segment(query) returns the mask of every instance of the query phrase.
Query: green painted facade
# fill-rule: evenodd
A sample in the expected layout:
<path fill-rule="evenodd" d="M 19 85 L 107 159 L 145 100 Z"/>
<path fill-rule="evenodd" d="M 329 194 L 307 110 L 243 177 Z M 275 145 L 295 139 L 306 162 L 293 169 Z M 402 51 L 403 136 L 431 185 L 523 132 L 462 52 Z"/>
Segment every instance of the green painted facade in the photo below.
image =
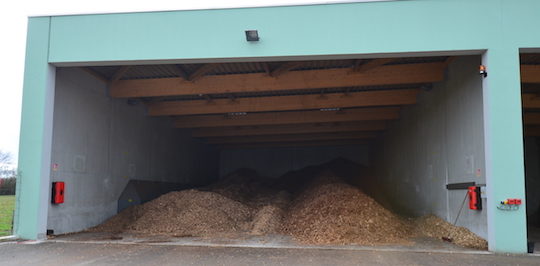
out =
<path fill-rule="evenodd" d="M 52 128 L 51 119 L 47 115 L 52 109 L 50 100 L 54 76 L 52 76 L 53 69 L 47 61 L 49 42 L 50 17 L 31 18 L 28 27 L 27 48 L 25 64 L 23 99 L 23 105 L 21 119 L 21 127 L 19 151 L 19 169 L 20 175 L 17 181 L 17 200 L 14 218 L 14 231 L 17 236 L 28 239 L 35 239 L 45 234 L 46 210 L 48 202 L 48 177 L 44 178 L 48 173 L 48 169 L 50 162 L 50 153 L 46 149 L 50 150 L 51 132 L 45 132 Z"/>
<path fill-rule="evenodd" d="M 45 231 L 41 208 L 42 188 L 48 184 L 47 142 L 49 137 L 47 126 L 51 122 L 45 114 L 51 85 L 49 64 L 56 66 L 69 66 L 164 62 L 244 61 L 253 60 L 370 57 L 434 54 L 446 55 L 481 54 L 490 74 L 484 84 L 484 116 L 488 213 L 489 246 L 491 251 L 526 253 L 526 215 L 524 206 L 514 213 L 496 210 L 496 203 L 505 198 L 525 198 L 519 67 L 519 50 L 525 48 L 539 48 L 540 2 L 535 0 L 412 0 L 400 1 L 302 6 L 138 13 L 45 17 L 30 18 L 28 37 L 19 164 L 22 172 L 16 223 L 16 235 L 33 240 Z M 262 40 L 257 43 L 247 43 L 243 34 L 246 29 L 258 29 Z"/>

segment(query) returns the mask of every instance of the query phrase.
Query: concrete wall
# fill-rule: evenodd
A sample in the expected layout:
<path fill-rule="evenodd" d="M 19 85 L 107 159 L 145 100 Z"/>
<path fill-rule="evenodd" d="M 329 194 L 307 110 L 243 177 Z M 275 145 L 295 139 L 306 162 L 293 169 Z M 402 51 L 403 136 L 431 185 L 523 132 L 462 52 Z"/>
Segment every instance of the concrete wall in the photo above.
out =
<path fill-rule="evenodd" d="M 314 165 L 327 162 L 338 157 L 341 157 L 366 165 L 368 164 L 368 147 L 365 145 L 355 145 L 351 146 L 336 146 L 314 147 L 261 148 L 257 149 L 240 149 L 222 150 L 220 158 L 220 176 L 223 176 L 239 168 L 251 168 L 256 170 L 262 175 L 268 177 L 278 177 L 287 172 L 293 170 L 297 170 L 307 166 Z"/>
<path fill-rule="evenodd" d="M 186 183 L 205 183 L 209 180 L 218 176 L 218 155 L 217 151 L 192 139 L 187 131 L 173 129 L 171 121 L 167 118 L 147 117 L 142 103 L 131 105 L 125 100 L 108 98 L 105 84 L 95 79 L 81 70 L 64 68 L 57 71 L 55 98 L 51 181 L 66 181 L 65 203 L 60 205 L 49 205 L 47 229 L 52 229 L 57 233 L 78 231 L 98 224 L 116 213 L 118 197 L 130 179 L 147 180 Z"/>
<path fill-rule="evenodd" d="M 453 223 L 466 195 L 466 190 L 448 190 L 444 187 L 447 183 L 474 182 L 485 184 L 485 167 L 484 152 L 482 80 L 477 69 L 481 62 L 479 57 L 459 57 L 450 64 L 445 81 L 435 85 L 432 90 L 421 92 L 417 105 L 405 107 L 402 111 L 402 118 L 391 126 L 382 139 L 376 154 L 376 163 L 377 181 L 371 182 L 384 193 L 375 193 L 379 201 L 403 213 L 416 216 L 424 215 L 432 213 Z M 482 237 L 487 238 L 487 210 L 477 211 L 469 210 L 467 204 L 459 217 L 457 225 L 466 227 Z"/>

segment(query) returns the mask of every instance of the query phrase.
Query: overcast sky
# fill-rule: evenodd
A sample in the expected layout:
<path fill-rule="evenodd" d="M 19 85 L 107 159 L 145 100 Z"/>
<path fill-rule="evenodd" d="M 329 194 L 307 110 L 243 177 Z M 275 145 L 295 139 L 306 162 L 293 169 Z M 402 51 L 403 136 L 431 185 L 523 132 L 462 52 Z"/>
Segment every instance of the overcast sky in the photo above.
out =
<path fill-rule="evenodd" d="M 173 10 L 255 6 L 319 3 L 340 2 L 359 2 L 363 0 L 343 0 L 339 1 L 309 0 L 212 0 L 180 1 L 154 0 L 150 1 L 102 0 L 83 1 L 65 0 L 20 0 L 15 2 L 9 1 L 2 1 L 2 7 L 4 11 L 0 17 L 0 27 L 3 37 L 0 45 L 3 62 L 0 66 L 2 85 L 0 89 L 0 150 L 10 152 L 16 163 L 18 150 L 20 119 L 24 65 L 24 60 L 27 18 L 29 16 L 67 14 L 96 13 L 110 13 L 119 12 Z M 383 0 L 366 0 L 370 1 L 385 1 Z"/>

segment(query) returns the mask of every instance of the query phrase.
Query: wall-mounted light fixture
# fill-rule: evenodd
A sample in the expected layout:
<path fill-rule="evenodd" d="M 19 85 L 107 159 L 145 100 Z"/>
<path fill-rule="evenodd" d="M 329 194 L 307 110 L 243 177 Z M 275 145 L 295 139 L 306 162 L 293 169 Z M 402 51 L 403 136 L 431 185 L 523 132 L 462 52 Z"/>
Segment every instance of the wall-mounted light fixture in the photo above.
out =
<path fill-rule="evenodd" d="M 488 74 L 487 75 L 487 71 L 486 66 L 482 65 L 480 65 L 479 68 L 479 73 L 482 77 L 486 78 Z"/>
<path fill-rule="evenodd" d="M 259 41 L 259 37 L 258 32 L 257 30 L 245 30 L 246 40 L 250 42 Z"/>

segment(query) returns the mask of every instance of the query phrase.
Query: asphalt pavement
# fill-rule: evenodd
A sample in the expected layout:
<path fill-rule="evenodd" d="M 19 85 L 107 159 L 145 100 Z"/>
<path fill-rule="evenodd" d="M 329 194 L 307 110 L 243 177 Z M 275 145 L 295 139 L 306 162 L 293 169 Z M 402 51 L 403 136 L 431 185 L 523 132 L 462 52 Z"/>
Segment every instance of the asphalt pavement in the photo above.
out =
<path fill-rule="evenodd" d="M 313 248 L 309 249 L 293 248 L 269 248 L 235 247 L 181 246 L 155 243 L 139 244 L 67 243 L 46 241 L 35 243 L 24 243 L 8 242 L 0 243 L 0 265 L 236 265 L 382 265 L 540 265 L 540 256 L 534 255 L 523 255 L 489 254 L 485 252 L 474 253 L 454 252 L 422 252 L 407 250 L 357 250 Z"/>

